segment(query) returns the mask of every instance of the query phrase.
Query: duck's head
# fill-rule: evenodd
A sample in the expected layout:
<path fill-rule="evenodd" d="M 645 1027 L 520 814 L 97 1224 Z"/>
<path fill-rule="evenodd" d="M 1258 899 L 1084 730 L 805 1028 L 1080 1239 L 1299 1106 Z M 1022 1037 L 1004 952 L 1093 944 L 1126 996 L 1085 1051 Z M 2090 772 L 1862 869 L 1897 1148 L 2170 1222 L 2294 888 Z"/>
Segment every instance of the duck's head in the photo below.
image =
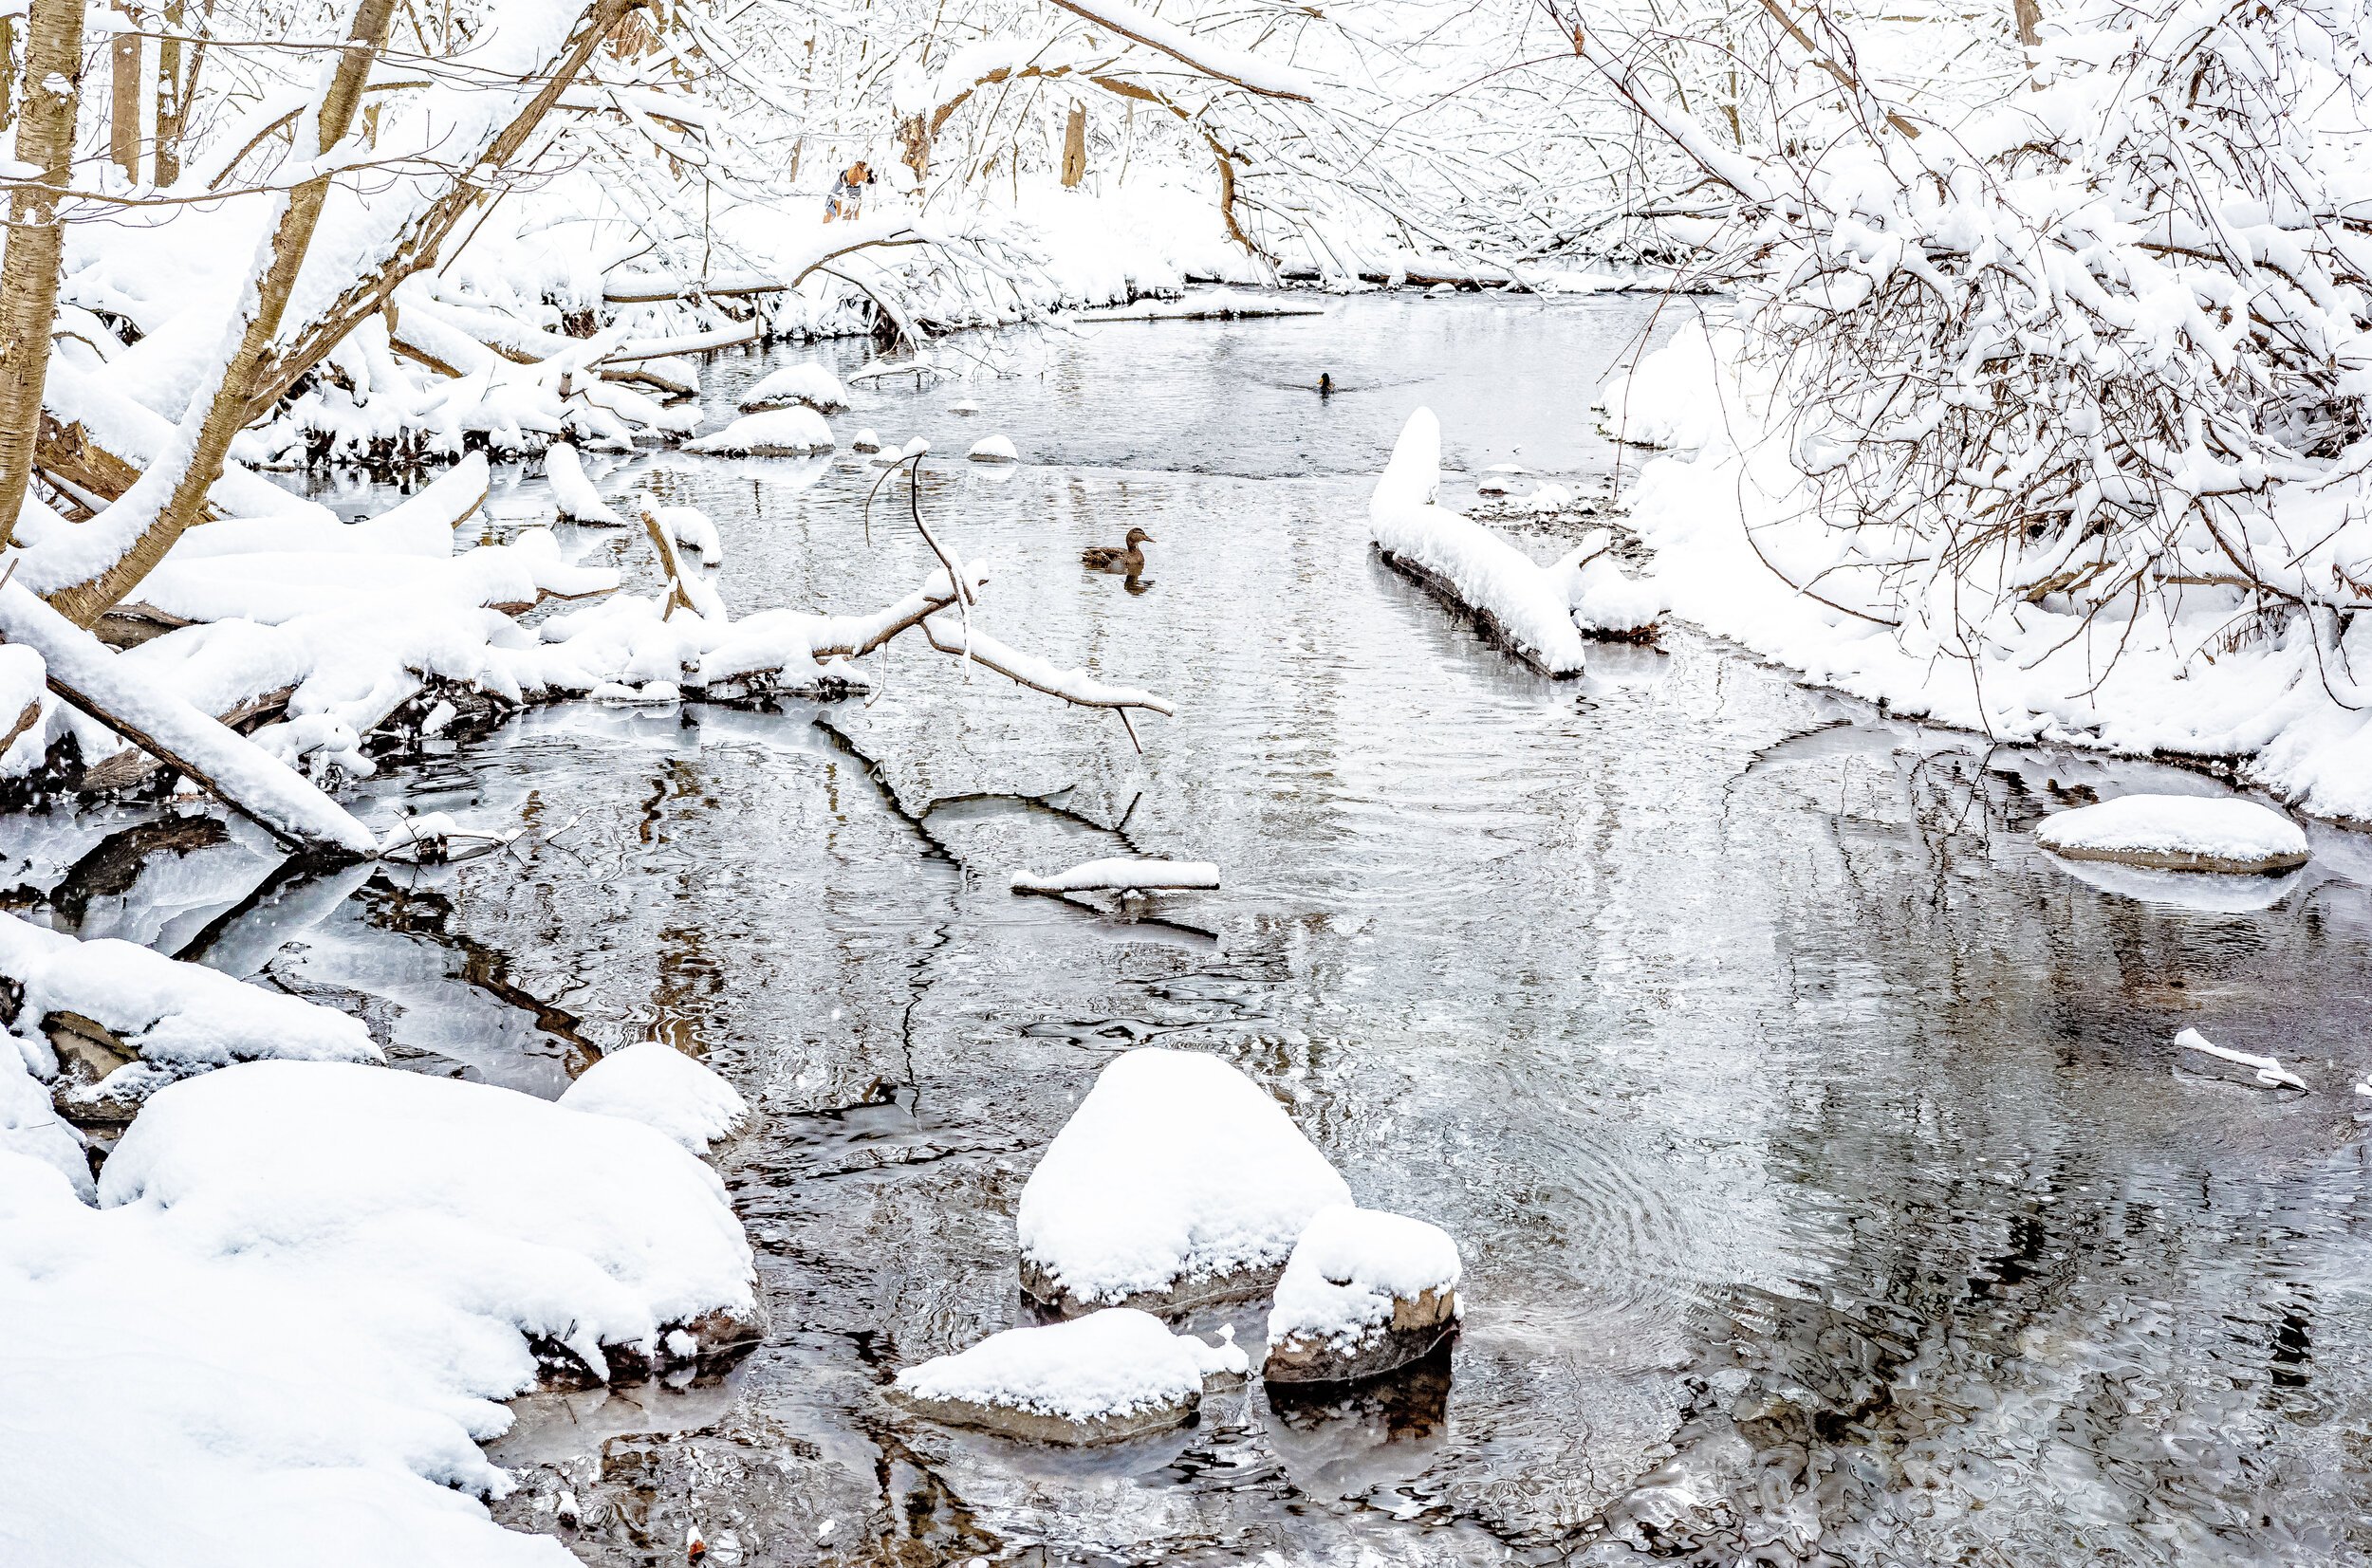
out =
<path fill-rule="evenodd" d="M 1140 527 L 1132 527 L 1126 537 L 1126 545 L 1132 549 L 1143 544 L 1158 542 Z"/>

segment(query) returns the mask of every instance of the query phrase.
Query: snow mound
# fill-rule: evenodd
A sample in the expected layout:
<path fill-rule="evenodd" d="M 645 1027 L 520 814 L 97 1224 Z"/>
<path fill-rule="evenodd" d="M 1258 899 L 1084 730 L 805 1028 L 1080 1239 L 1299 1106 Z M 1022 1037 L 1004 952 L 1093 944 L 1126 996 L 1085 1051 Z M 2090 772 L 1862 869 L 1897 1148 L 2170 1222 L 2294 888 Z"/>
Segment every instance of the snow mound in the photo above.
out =
<path fill-rule="evenodd" d="M 1010 463 L 1018 461 L 1018 453 L 1013 442 L 1004 435 L 991 435 L 975 442 L 969 450 L 968 455 L 971 461 L 988 463 Z"/>
<path fill-rule="evenodd" d="M 899 1373 L 895 1387 L 911 1404 L 940 1418 L 1047 1441 L 1076 1443 L 1105 1441 L 1180 1423 L 1198 1408 L 1207 1374 L 1242 1375 L 1249 1368 L 1243 1350 L 1230 1343 L 1213 1347 L 1191 1336 L 1173 1335 L 1155 1316 L 1135 1309 L 1113 1308 L 1057 1324 L 1000 1332 L 961 1352 L 935 1358 Z"/>
<path fill-rule="evenodd" d="M 499 1529 L 481 1503 L 515 1484 L 476 1447 L 511 1424 L 502 1401 L 539 1382 L 535 1340 L 666 1346 L 662 1325 L 752 1310 L 749 1253 L 713 1171 L 645 1127 L 565 1111 L 509 1090 L 367 1067 L 276 1062 L 232 1067 L 162 1091 L 135 1122 L 111 1160 L 94 1210 L 47 1167 L 0 1149 L 0 1321 L 31 1327 L 0 1342 L 9 1416 L 0 1422 L 0 1467 L 10 1479 L 0 1552 L 13 1565 L 172 1562 L 176 1568 L 404 1568 L 427 1562 L 482 1568 L 565 1568 L 572 1560 L 556 1541 Z M 139 1481 L 94 1508 L 90 1477 L 118 1470 Z"/>
<path fill-rule="evenodd" d="M 339 1062 L 378 1062 L 381 1054 L 361 1022 L 333 1009 L 241 981 L 199 965 L 180 963 L 130 942 L 108 938 L 83 942 L 0 912 L 0 974 L 21 990 L 16 1033 L 34 1048 L 36 1064 L 47 1071 L 43 1025 L 64 1014 L 76 1015 L 75 1037 L 93 1039 L 83 1024 L 95 1024 L 114 1039 L 97 1042 L 95 1079 L 68 1091 L 72 1098 L 137 1101 L 176 1079 L 234 1062 L 275 1058 Z M 114 1066 L 115 1056 L 138 1058 Z"/>
<path fill-rule="evenodd" d="M 965 396 L 957 398 L 950 404 L 950 412 L 958 415 L 968 416 L 976 415 L 981 411 L 982 405 L 977 399 L 969 396 Z"/>
<path fill-rule="evenodd" d="M 697 453 L 731 455 L 805 455 L 830 451 L 836 443 L 823 415 L 806 406 L 794 406 L 745 415 L 716 433 L 687 443 L 685 451 Z"/>
<path fill-rule="evenodd" d="M 102 1207 L 147 1203 L 170 1210 L 187 1242 L 267 1266 L 376 1282 L 379 1293 L 417 1296 L 417 1309 L 449 1320 L 453 1339 L 481 1339 L 491 1326 L 564 1346 L 602 1377 L 619 1352 L 650 1363 L 670 1358 L 669 1330 L 688 1329 L 710 1343 L 729 1342 L 757 1319 L 750 1250 L 716 1174 L 658 1132 L 615 1116 L 586 1116 L 500 1087 L 342 1063 L 254 1062 L 173 1085 L 154 1096 L 106 1163 L 99 1188 Z"/>
<path fill-rule="evenodd" d="M 850 443 L 852 451 L 862 453 L 869 453 L 880 452 L 884 446 L 881 439 L 875 431 L 868 427 L 860 430 Z"/>
<path fill-rule="evenodd" d="M 1611 558 L 1612 534 L 1608 529 L 1594 529 L 1547 570 L 1560 580 L 1573 623 L 1586 634 L 1626 640 L 1642 640 L 1653 636 L 1669 602 L 1659 585 L 1625 575 Z"/>
<path fill-rule="evenodd" d="M 1316 1381 L 1374 1374 L 1430 1352 L 1463 1312 L 1457 1294 L 1463 1268 L 1454 1239 L 1435 1225 L 1404 1216 L 1363 1208 L 1333 1208 L 1319 1211 L 1300 1238 L 1276 1289 L 1269 1324 L 1269 1377 Z"/>
<path fill-rule="evenodd" d="M 584 472 L 579 453 L 573 445 L 564 441 L 553 443 L 546 452 L 546 472 L 561 517 L 583 524 L 622 526 L 626 521 L 601 498 L 598 491 Z"/>
<path fill-rule="evenodd" d="M 2256 874 L 2301 865 L 2309 858 L 2306 833 L 2285 815 L 2238 797 L 2135 794 L 2052 815 L 2036 831 L 2042 846 L 2069 858 L 2104 859 L 2164 869 Z"/>
<path fill-rule="evenodd" d="M 739 406 L 744 412 L 755 412 L 796 404 L 806 406 L 825 415 L 840 412 L 847 406 L 847 393 L 838 378 L 823 364 L 808 362 L 784 366 L 767 375 L 745 395 Z"/>
<path fill-rule="evenodd" d="M 55 1115 L 51 1095 L 32 1077 L 27 1058 L 28 1051 L 8 1041 L 0 1041 L 0 1165 L 14 1155 L 28 1158 L 57 1171 L 82 1201 L 94 1201 L 96 1190 L 82 1135 Z"/>
<path fill-rule="evenodd" d="M 1120 857 L 1091 860 L 1047 876 L 1024 871 L 1014 874 L 1010 885 L 1015 892 L 1056 893 L 1093 891 L 1148 891 L 1217 888 L 1220 884 L 1218 867 L 1213 862 Z"/>
<path fill-rule="evenodd" d="M 696 1154 L 706 1154 L 713 1143 L 735 1131 L 748 1119 L 749 1108 L 742 1097 L 713 1070 L 663 1042 L 649 1040 L 606 1054 L 564 1091 L 557 1103 L 566 1109 L 638 1121 L 659 1132 Z"/>
<path fill-rule="evenodd" d="M 1352 1202 L 1347 1186 L 1272 1098 L 1233 1066 L 1214 1057 L 1155 1047 L 1128 1051 L 1109 1064 L 1037 1165 L 1023 1191 L 1017 1214 L 1024 1287 L 1034 1297 L 1074 1310 L 1147 1299 L 1179 1304 L 1256 1290 L 1283 1264 L 1310 1218 L 1323 1208 Z"/>

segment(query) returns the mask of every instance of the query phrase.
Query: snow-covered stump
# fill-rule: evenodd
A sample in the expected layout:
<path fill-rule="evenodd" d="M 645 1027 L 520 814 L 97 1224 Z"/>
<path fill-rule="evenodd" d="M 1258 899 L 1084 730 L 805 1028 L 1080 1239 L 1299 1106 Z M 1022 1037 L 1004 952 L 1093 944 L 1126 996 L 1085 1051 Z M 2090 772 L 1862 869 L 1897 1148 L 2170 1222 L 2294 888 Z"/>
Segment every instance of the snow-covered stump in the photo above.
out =
<path fill-rule="evenodd" d="M 1249 1360 L 1232 1341 L 1214 1347 L 1190 1335 L 1173 1335 L 1158 1319 L 1143 1311 L 1117 1307 L 1061 1323 L 1004 1331 L 960 1353 L 936 1358 L 899 1373 L 892 1390 L 897 1402 L 934 1420 L 990 1430 L 1011 1438 L 1067 1446 L 1110 1443 L 1174 1428 L 1195 1418 L 1205 1389 L 1246 1375 Z"/>
<path fill-rule="evenodd" d="M 2244 799 L 2139 793 L 2049 816 L 2037 829 L 2037 840 L 2053 854 L 2071 859 L 2103 860 L 2166 870 L 2245 875 L 2272 873 L 2304 865 L 2310 857 L 2304 830 L 2283 814 Z"/>
<path fill-rule="evenodd" d="M 1142 1047 L 1111 1061 L 1043 1157 L 1024 1189 L 1017 1213 L 1022 1289 L 1033 1299 L 1067 1316 L 1121 1305 L 1164 1310 L 1259 1295 L 1273 1282 L 1312 1215 L 1352 1202 L 1346 1184 L 1271 1098 L 1241 1072 L 1214 1056 Z"/>
<path fill-rule="evenodd" d="M 1320 1210 L 1303 1233 L 1275 1290 L 1263 1378 L 1271 1383 L 1343 1382 L 1376 1376 L 1423 1359 L 1454 1334 L 1463 1312 L 1458 1291 L 1463 1270 L 1455 1242 L 1445 1231 L 1426 1222 L 1378 1210 L 1338 1208 Z"/>

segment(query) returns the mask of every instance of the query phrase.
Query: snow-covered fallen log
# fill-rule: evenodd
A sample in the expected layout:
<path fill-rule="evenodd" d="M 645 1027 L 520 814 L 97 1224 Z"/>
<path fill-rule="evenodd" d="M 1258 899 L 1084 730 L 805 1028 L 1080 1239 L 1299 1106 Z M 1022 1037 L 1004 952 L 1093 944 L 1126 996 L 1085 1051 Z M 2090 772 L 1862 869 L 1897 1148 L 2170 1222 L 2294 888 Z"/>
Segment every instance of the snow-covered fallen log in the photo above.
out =
<path fill-rule="evenodd" d="M 603 501 L 584 471 L 579 452 L 571 444 L 559 440 L 547 449 L 545 456 L 547 477 L 561 517 L 581 524 L 623 526 L 626 520 Z"/>
<path fill-rule="evenodd" d="M 1474 618 L 1493 639 L 1544 673 L 1568 677 L 1584 671 L 1584 634 L 1636 640 L 1652 635 L 1663 600 L 1657 588 L 1623 576 L 1607 554 L 1609 535 L 1595 533 L 1562 559 L 1544 567 L 1494 531 L 1439 505 L 1440 430 L 1432 411 L 1419 408 L 1409 417 L 1370 501 L 1371 536 L 1385 561 Z"/>
<path fill-rule="evenodd" d="M 1125 857 L 1093 859 L 1047 876 L 1022 870 L 1014 874 L 1010 884 L 1014 892 L 1059 894 L 1095 891 L 1141 892 L 1216 889 L 1220 884 L 1219 867 L 1211 862 Z"/>
<path fill-rule="evenodd" d="M 2214 1044 L 2194 1028 L 2185 1028 L 2177 1033 L 2174 1042 L 2180 1047 L 2239 1070 L 2241 1079 L 2255 1087 L 2307 1090 L 2308 1085 L 2282 1065 L 2278 1058 L 2256 1055 Z"/>
<path fill-rule="evenodd" d="M 69 621 L 21 584 L 0 581 L 0 640 L 29 648 L 43 658 L 47 684 L 60 697 L 120 736 L 172 765 L 281 839 L 301 848 L 368 858 L 377 842 L 367 828 L 278 758 L 230 729 Z"/>
<path fill-rule="evenodd" d="M 277 1059 L 377 1063 L 381 1056 L 364 1024 L 348 1015 L 123 941 L 105 939 L 83 942 L 0 912 L 0 1005 L 12 1009 L 3 1021 L 31 1051 L 41 1077 L 54 1079 L 59 1104 L 95 1119 L 123 1119 L 156 1090 L 181 1078 L 239 1061 Z"/>

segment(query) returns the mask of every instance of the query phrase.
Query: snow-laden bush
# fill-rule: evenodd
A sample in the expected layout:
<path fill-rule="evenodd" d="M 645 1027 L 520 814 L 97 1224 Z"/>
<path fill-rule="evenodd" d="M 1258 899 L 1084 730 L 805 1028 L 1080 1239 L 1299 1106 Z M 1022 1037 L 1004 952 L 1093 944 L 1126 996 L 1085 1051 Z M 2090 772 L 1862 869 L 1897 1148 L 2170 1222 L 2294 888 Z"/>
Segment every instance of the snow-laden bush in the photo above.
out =
<path fill-rule="evenodd" d="M 2017 641 L 2037 610 L 2105 626 L 2212 610 L 2223 617 L 2208 656 L 2307 622 L 2334 649 L 2350 612 L 2372 606 L 2372 526 L 2347 499 L 2372 457 L 2363 399 L 2372 383 L 2372 175 L 2361 156 L 2372 74 L 2366 0 L 2078 0 L 2036 42 L 2031 79 L 1956 125 L 1919 124 L 1864 89 L 1825 12 L 1806 39 L 1836 66 L 1830 94 L 1769 157 L 1749 157 L 1656 98 L 1603 43 L 1580 44 L 1661 130 L 1737 195 L 1722 261 L 1739 286 L 1738 341 L 1804 484 L 1798 497 L 1830 540 L 1784 563 L 1801 589 L 1899 631 L 1906 646 L 1962 656 Z"/>

